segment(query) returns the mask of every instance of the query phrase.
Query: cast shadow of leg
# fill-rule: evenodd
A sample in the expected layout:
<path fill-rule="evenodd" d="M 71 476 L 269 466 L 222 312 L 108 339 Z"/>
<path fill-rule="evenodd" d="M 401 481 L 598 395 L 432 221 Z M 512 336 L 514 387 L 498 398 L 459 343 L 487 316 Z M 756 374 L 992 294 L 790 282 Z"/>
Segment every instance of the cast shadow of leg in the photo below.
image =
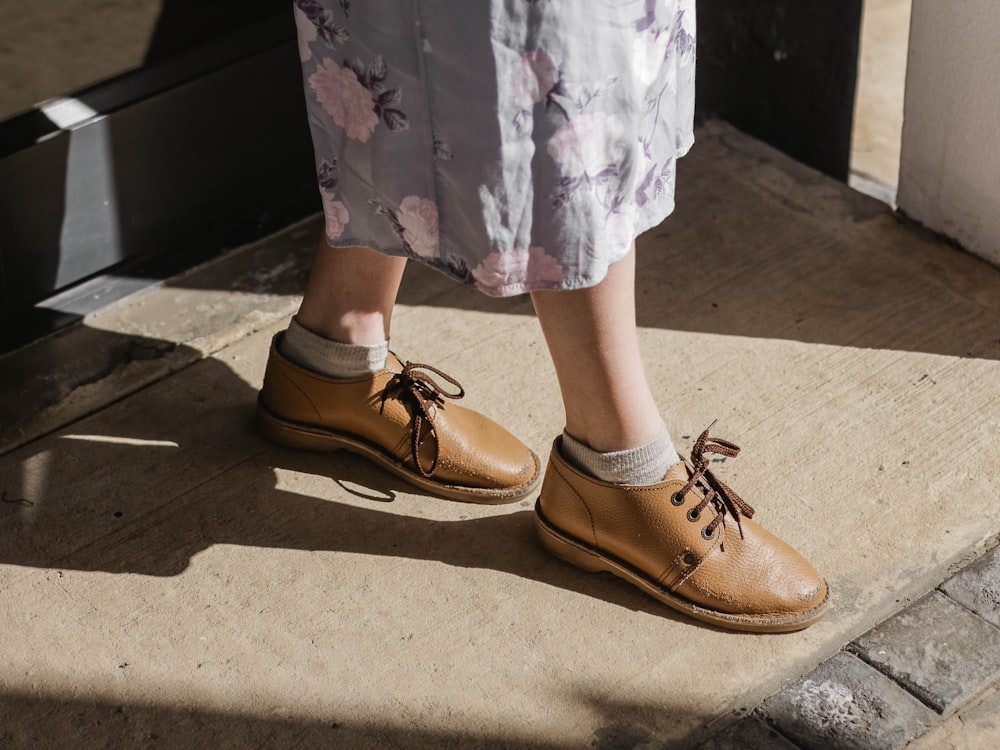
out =
<path fill-rule="evenodd" d="M 180 575 L 198 553 L 217 545 L 313 551 L 355 554 L 439 562 L 459 568 L 493 570 L 596 598 L 627 609 L 686 620 L 609 575 L 589 575 L 547 555 L 538 542 L 533 528 L 532 497 L 512 506 L 476 506 L 429 497 L 363 459 L 346 452 L 314 455 L 267 444 L 252 428 L 256 388 L 223 363 L 211 357 L 87 419 L 5 456 L 0 467 L 0 485 L 6 500 L 0 507 L 0 562 L 19 566 L 158 576 Z"/>

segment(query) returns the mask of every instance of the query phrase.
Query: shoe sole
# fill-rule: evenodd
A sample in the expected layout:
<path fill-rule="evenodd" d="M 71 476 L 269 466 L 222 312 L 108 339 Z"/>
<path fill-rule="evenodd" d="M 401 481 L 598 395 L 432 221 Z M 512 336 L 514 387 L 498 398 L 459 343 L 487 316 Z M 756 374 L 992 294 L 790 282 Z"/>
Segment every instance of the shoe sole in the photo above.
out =
<path fill-rule="evenodd" d="M 268 411 L 258 400 L 257 419 L 258 430 L 269 440 L 288 447 L 316 452 L 327 453 L 344 450 L 360 455 L 403 479 L 412 485 L 431 494 L 447 499 L 478 504 L 500 504 L 516 502 L 530 494 L 537 488 L 541 478 L 541 468 L 538 456 L 531 452 L 535 467 L 533 477 L 524 484 L 509 488 L 480 488 L 446 484 L 423 476 L 398 461 L 396 457 L 357 437 L 313 426 L 285 421 Z"/>
<path fill-rule="evenodd" d="M 624 561 L 602 552 L 558 529 L 541 513 L 540 504 L 536 501 L 535 510 L 536 530 L 543 546 L 555 556 L 577 567 L 589 572 L 608 572 L 634 585 L 649 595 L 672 608 L 700 621 L 731 630 L 759 633 L 779 633 L 792 632 L 803 629 L 821 619 L 829 609 L 829 589 L 823 602 L 810 610 L 792 615 L 738 615 L 715 611 L 693 603 L 668 591 L 647 576 Z"/>

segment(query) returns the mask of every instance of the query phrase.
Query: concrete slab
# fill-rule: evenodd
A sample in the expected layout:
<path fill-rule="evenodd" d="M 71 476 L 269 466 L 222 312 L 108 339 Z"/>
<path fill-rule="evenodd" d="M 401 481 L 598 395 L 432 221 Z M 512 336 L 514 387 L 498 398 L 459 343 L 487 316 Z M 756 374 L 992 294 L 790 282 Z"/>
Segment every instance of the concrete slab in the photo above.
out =
<path fill-rule="evenodd" d="M 944 593 L 996 627 L 1000 628 L 1000 547 L 993 549 L 979 560 L 965 568 L 943 583 L 940 588 Z"/>
<path fill-rule="evenodd" d="M 857 639 L 849 648 L 864 660 L 881 671 L 939 712 L 947 714 L 973 697 L 1000 675 L 1000 631 L 971 612 L 939 592 L 935 591 Z"/>
<path fill-rule="evenodd" d="M 847 652 L 836 655 L 801 680 L 770 698 L 761 707 L 760 712 L 770 723 L 800 746 L 809 750 L 897 750 L 924 731 L 936 718 L 934 713 L 879 672 Z"/>
<path fill-rule="evenodd" d="M 704 739 L 718 718 L 756 705 L 928 590 L 998 533 L 1000 390 L 1000 272 L 898 222 L 882 205 L 814 173 L 723 125 L 710 125 L 682 166 L 677 215 L 639 240 L 639 319 L 651 378 L 682 450 L 716 416 L 719 433 L 745 448 L 719 471 L 757 510 L 762 523 L 798 545 L 830 579 L 836 603 L 830 618 L 802 633 L 779 637 L 725 634 L 676 616 L 615 579 L 585 574 L 546 556 L 533 539 L 528 503 L 494 509 L 428 499 L 350 456 L 303 455 L 264 444 L 248 427 L 270 337 L 295 306 L 294 293 L 284 286 L 248 292 L 194 276 L 166 288 L 176 299 L 155 313 L 142 305 L 108 311 L 101 335 L 173 342 L 192 360 L 118 389 L 113 373 L 89 385 L 106 389 L 85 417 L 53 400 L 42 434 L 0 458 L 0 603 L 4 612 L 0 701 L 11 737 L 46 737 L 32 746 L 101 746 L 111 725 L 168 737 L 171 724 L 214 741 L 230 733 L 245 744 L 321 746 L 334 726 L 351 747 L 540 747 L 691 746 Z M 491 300 L 422 268 L 409 271 L 394 319 L 393 344 L 404 356 L 438 365 L 466 385 L 469 402 L 505 424 L 543 455 L 563 423 L 555 380 L 527 299 Z M 194 320 L 232 309 L 232 322 L 200 342 Z M 301 278 L 312 239 L 302 237 L 286 278 Z M 245 257 L 233 254 L 230 267 L 267 275 L 270 261 Z M 266 311 L 244 326 L 234 307 L 255 304 Z M 953 512 L 970 496 L 986 504 L 975 514 Z M 70 739 L 58 731 L 73 723 L 86 729 Z"/>

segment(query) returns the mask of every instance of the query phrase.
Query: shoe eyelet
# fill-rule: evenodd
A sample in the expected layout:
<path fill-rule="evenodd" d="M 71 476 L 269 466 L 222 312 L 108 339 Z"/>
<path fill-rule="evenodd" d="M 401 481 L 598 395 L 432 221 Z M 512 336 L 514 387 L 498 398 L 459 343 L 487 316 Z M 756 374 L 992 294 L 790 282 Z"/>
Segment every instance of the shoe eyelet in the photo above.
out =
<path fill-rule="evenodd" d="M 680 506 L 684 504 L 684 497 L 678 492 L 674 492 L 671 497 L 671 503 L 675 506 Z"/>
<path fill-rule="evenodd" d="M 691 508 L 687 513 L 687 520 L 693 523 L 698 521 L 700 517 L 700 511 L 696 508 Z"/>
<path fill-rule="evenodd" d="M 707 526 L 702 529 L 701 534 L 702 538 L 706 540 L 711 540 L 715 535 L 715 529 L 709 531 L 710 527 Z"/>

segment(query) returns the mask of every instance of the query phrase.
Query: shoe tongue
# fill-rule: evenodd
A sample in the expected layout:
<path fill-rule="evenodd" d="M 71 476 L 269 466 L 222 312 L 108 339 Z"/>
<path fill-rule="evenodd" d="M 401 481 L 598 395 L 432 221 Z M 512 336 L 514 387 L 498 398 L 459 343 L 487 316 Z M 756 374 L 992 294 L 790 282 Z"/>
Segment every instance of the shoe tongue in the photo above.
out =
<path fill-rule="evenodd" d="M 680 461 L 672 466 L 667 472 L 664 478 L 664 482 L 680 480 L 686 482 L 690 476 L 686 465 L 684 461 Z"/>

